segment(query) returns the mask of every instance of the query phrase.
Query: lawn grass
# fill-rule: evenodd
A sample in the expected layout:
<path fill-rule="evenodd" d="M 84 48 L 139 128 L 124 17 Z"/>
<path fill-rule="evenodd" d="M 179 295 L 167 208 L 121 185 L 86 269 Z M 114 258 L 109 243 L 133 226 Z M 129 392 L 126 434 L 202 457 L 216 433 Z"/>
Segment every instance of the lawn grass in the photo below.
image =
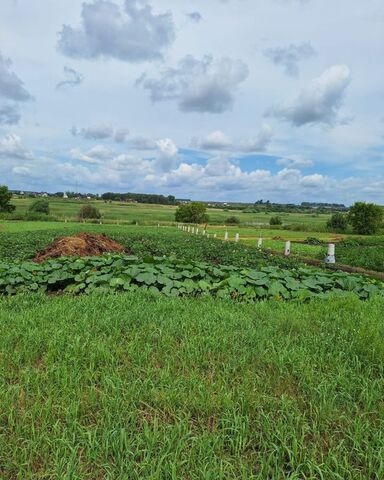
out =
<path fill-rule="evenodd" d="M 382 393 L 384 389 L 383 297 L 361 302 L 351 297 L 326 302 L 318 301 L 300 305 L 271 302 L 243 305 L 209 299 L 170 299 L 143 294 L 102 296 L 56 297 L 33 295 L 0 298 L 0 372 L 0 479 L 44 480 L 207 479 L 300 479 L 353 480 L 382 479 L 384 475 L 384 410 Z"/>

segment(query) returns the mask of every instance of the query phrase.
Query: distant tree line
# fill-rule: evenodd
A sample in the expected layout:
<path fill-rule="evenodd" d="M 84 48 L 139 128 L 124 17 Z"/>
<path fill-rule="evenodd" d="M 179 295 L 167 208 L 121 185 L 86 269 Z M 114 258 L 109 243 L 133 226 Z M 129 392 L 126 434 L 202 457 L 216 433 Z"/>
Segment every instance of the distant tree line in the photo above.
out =
<path fill-rule="evenodd" d="M 108 192 L 101 195 L 102 200 L 110 201 L 133 202 L 152 204 L 175 205 L 177 202 L 175 197 L 171 195 L 166 196 L 162 195 L 154 194 L 130 193 L 118 193 Z"/>

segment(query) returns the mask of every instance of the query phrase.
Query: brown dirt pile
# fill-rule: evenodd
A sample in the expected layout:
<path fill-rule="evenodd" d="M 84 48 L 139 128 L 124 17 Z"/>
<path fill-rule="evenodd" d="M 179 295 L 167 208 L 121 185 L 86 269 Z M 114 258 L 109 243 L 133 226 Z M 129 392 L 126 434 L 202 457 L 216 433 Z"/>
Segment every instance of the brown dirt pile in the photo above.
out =
<path fill-rule="evenodd" d="M 121 253 L 125 251 L 124 247 L 121 245 L 102 234 L 81 233 L 74 236 L 56 238 L 53 243 L 41 251 L 37 253 L 33 261 L 39 263 L 52 258 L 56 258 L 64 256 L 99 256 L 109 252 L 119 252 Z"/>

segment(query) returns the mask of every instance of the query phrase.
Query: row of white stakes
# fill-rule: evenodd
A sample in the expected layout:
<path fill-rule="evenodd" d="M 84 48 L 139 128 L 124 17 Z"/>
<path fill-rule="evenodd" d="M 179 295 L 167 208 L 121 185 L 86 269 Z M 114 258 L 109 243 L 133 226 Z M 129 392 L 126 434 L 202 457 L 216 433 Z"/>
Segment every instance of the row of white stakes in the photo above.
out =
<path fill-rule="evenodd" d="M 336 263 L 335 256 L 335 244 L 328 244 L 328 250 L 327 255 L 325 258 L 325 263 L 329 263 L 333 264 Z M 199 228 L 195 227 L 188 226 L 182 225 L 178 225 L 178 229 L 190 233 L 199 235 Z M 288 257 L 291 253 L 291 241 L 286 241 L 284 249 L 284 256 Z M 263 240 L 261 236 L 258 240 L 257 247 L 260 249 L 262 246 Z M 202 235 L 210 239 L 210 234 L 208 234 L 204 228 L 202 231 Z M 239 233 L 236 232 L 234 242 L 238 243 L 240 239 Z M 224 236 L 224 241 L 228 241 L 229 239 L 228 231 L 225 231 Z M 213 234 L 213 238 L 217 238 L 217 234 Z"/>

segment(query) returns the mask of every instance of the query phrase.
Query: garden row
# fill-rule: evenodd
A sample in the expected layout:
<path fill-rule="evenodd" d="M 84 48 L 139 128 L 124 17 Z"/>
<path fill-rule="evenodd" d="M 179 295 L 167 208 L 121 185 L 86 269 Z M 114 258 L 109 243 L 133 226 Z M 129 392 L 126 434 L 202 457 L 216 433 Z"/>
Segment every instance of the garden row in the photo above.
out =
<path fill-rule="evenodd" d="M 109 255 L 104 257 L 62 258 L 48 261 L 42 264 L 29 262 L 13 263 L 0 263 L 0 294 L 7 294 L 34 291 L 81 293 L 147 290 L 156 294 L 164 294 L 168 296 L 188 296 L 209 295 L 221 298 L 230 298 L 243 301 L 254 301 L 267 299 L 290 300 L 294 299 L 303 300 L 314 297 L 327 298 L 331 296 L 343 296 L 352 292 L 361 299 L 366 299 L 373 295 L 384 294 L 384 284 L 375 280 L 343 273 L 329 273 L 308 268 L 286 269 L 274 266 L 253 269 L 230 266 L 217 266 L 200 262 L 183 261 L 173 258 L 148 257 L 142 260 L 137 257 L 120 255 Z"/>
<path fill-rule="evenodd" d="M 80 226 L 51 230 L 43 230 L 27 232 L 9 233 L 1 233 L 0 238 L 0 261 L 28 260 L 34 257 L 37 251 L 41 250 L 51 243 L 55 238 L 76 234 L 82 231 L 104 233 L 110 238 L 124 246 L 129 253 L 141 257 L 148 256 L 175 256 L 181 259 L 190 259 L 217 264 L 229 264 L 241 267 L 257 267 L 271 265 L 286 267 L 298 265 L 294 260 L 275 257 L 264 252 L 259 252 L 256 248 L 230 242 L 225 243 L 212 239 L 196 236 L 186 236 L 176 229 L 164 227 L 158 229 L 151 227 L 127 227 L 87 225 L 78 225 Z"/>

